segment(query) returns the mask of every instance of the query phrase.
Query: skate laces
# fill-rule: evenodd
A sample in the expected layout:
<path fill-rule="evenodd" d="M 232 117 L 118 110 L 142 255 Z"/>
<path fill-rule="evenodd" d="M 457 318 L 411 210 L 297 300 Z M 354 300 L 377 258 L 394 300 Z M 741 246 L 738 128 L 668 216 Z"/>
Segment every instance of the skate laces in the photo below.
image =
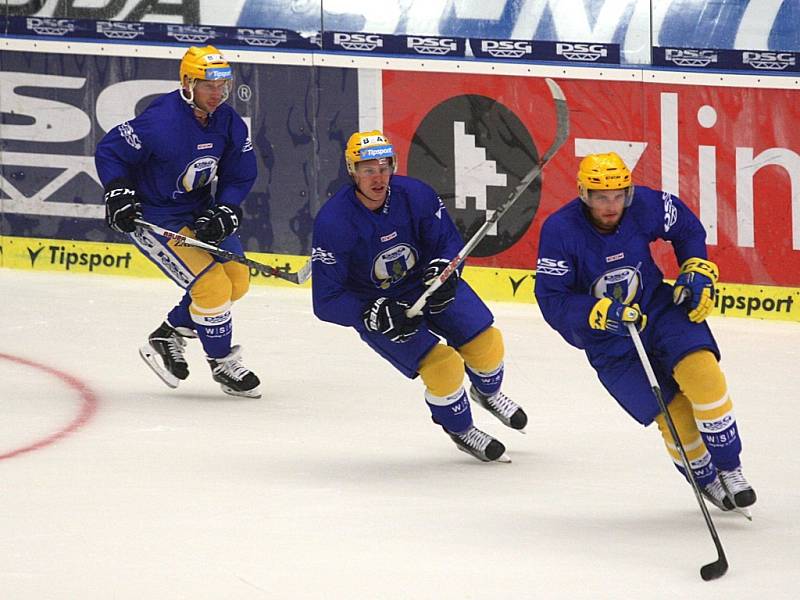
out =
<path fill-rule="evenodd" d="M 216 364 L 213 370 L 215 374 L 222 373 L 237 381 L 241 381 L 251 372 L 248 368 L 244 366 L 241 356 L 241 348 L 238 346 L 234 346 L 230 354 L 226 357 L 218 359 L 213 359 Z"/>
<path fill-rule="evenodd" d="M 459 434 L 456 434 L 461 441 L 472 448 L 482 452 L 484 451 L 493 438 L 484 432 L 472 426 L 467 430 Z"/>
<path fill-rule="evenodd" d="M 153 341 L 163 342 L 165 344 L 171 358 L 177 362 L 186 362 L 184 357 L 185 353 L 184 349 L 188 343 L 176 332 L 172 332 L 169 336 L 163 337 L 155 337 L 150 340 Z"/>
<path fill-rule="evenodd" d="M 750 485 L 744 477 L 742 471 L 741 467 L 736 467 L 738 468 L 728 471 L 719 470 L 719 474 L 728 490 L 734 495 L 741 491 L 752 489 Z"/>
<path fill-rule="evenodd" d="M 520 407 L 502 392 L 498 392 L 493 396 L 485 397 L 488 404 L 497 412 L 509 420 L 512 417 L 519 408 Z"/>
<path fill-rule="evenodd" d="M 721 502 L 725 499 L 727 495 L 725 490 L 718 475 L 713 481 L 704 487 L 704 491 L 717 500 Z"/>

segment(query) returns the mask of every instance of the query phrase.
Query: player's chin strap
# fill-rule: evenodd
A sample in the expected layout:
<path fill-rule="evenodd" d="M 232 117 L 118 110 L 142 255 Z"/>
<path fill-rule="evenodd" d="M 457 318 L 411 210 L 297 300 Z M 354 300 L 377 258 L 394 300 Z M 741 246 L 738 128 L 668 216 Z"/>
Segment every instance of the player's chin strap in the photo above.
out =
<path fill-rule="evenodd" d="M 391 194 L 391 185 L 387 186 L 386 195 L 383 204 L 378 208 L 373 210 L 383 212 L 383 215 L 387 213 L 389 209 Z M 357 194 L 357 198 L 359 193 L 363 198 L 371 201 L 370 197 L 362 191 L 360 187 L 354 184 Z"/>
<path fill-rule="evenodd" d="M 192 80 L 188 87 L 188 97 L 187 94 L 187 90 L 182 84 L 179 88 L 181 97 L 191 108 L 204 112 L 207 112 L 197 106 L 194 101 L 194 90 L 195 80 Z"/>
<path fill-rule="evenodd" d="M 194 101 L 194 89 L 197 79 L 192 79 L 189 84 L 188 91 L 188 98 L 185 94 L 186 90 L 182 84 L 179 88 L 180 96 L 192 109 L 204 113 L 208 118 L 212 115 L 214 111 L 208 111 L 199 107 Z M 229 96 L 228 88 L 226 88 L 220 105 L 228 100 Z"/>
<path fill-rule="evenodd" d="M 555 139 L 539 160 L 511 192 L 503 204 L 497 208 L 447 266 L 429 286 L 416 302 L 405 313 L 410 318 L 421 313 L 428 299 L 458 267 L 483 239 L 491 228 L 511 207 L 528 187 L 539 175 L 544 167 L 563 144 L 569 135 L 569 111 L 564 94 L 558 85 L 551 79 L 545 79 L 556 106 L 557 120 Z M 538 197 L 533 209 L 534 214 L 538 208 Z"/>
<path fill-rule="evenodd" d="M 194 83 L 193 81 L 189 88 L 189 98 L 184 93 L 186 88 L 180 87 L 180 93 L 181 97 L 194 111 L 199 112 L 204 114 L 206 118 L 210 117 L 213 113 L 213 111 L 208 111 L 199 107 L 194 101 Z"/>

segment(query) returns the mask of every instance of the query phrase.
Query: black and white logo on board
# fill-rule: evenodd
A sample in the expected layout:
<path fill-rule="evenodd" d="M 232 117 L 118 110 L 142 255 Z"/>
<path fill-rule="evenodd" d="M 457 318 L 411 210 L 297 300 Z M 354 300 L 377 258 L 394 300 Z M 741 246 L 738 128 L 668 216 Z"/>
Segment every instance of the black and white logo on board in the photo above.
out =
<path fill-rule="evenodd" d="M 438 192 L 466 242 L 509 197 L 519 183 L 538 161 L 539 153 L 527 129 L 516 115 L 504 105 L 489 97 L 478 95 L 464 95 L 451 98 L 434 107 L 421 123 L 412 138 L 408 159 L 408 174 L 426 182 Z M 471 255 L 479 257 L 493 256 L 511 247 L 522 237 L 532 222 L 539 204 L 540 182 L 538 177 L 524 192 L 504 216 L 489 229 L 488 233 Z"/>

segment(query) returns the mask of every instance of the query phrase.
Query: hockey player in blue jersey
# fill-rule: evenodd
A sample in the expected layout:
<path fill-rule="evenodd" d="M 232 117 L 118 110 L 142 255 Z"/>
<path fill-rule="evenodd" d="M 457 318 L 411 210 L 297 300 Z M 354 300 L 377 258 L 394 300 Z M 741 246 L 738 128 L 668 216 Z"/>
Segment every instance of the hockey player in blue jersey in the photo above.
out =
<path fill-rule="evenodd" d="M 422 181 L 394 174 L 397 159 L 392 144 L 379 130 L 352 134 L 345 149 L 345 162 L 353 183 L 340 189 L 321 209 L 314 222 L 312 261 L 314 314 L 322 320 L 354 328 L 365 343 L 410 379 L 419 375 L 425 386 L 425 398 L 434 422 L 440 425 L 460 449 L 485 462 L 500 459 L 506 450 L 502 443 L 474 426 L 464 380 L 465 369 L 471 383 L 469 397 L 511 428 L 522 430 L 528 421 L 524 411 L 500 391 L 503 374 L 504 345 L 500 331 L 493 326 L 493 314 L 456 271 L 429 299 L 423 314 L 409 318 L 405 311 L 423 294 L 427 283 L 440 274 L 464 244 L 437 193 Z"/>
<path fill-rule="evenodd" d="M 722 511 L 755 504 L 757 494 L 743 476 L 740 461 L 741 442 L 731 400 L 719 362 L 720 351 L 705 319 L 712 309 L 719 268 L 707 257 L 704 226 L 681 200 L 668 193 L 633 184 L 629 170 L 620 157 L 613 153 L 589 155 L 581 161 L 578 173 L 578 197 L 548 217 L 542 227 L 534 293 L 546 321 L 572 345 L 585 351 L 602 384 L 629 415 L 645 427 L 655 420 L 675 465 L 683 473 L 682 462 L 625 325 L 633 322 L 639 331 L 696 479 L 705 497 Z M 666 283 L 650 252 L 649 244 L 659 238 L 672 243 L 681 271 L 673 287 Z"/>
<path fill-rule="evenodd" d="M 228 394 L 259 398 L 259 378 L 242 363 L 240 346 L 231 346 L 232 328 L 231 304 L 245 295 L 249 286 L 249 268 L 239 263 L 227 262 L 194 247 L 183 246 L 136 226 L 134 220 L 138 218 L 242 255 L 242 245 L 235 233 L 242 218 L 241 204 L 254 184 L 257 172 L 256 161 L 245 122 L 225 101 L 230 93 L 233 70 L 215 47 L 190 47 L 181 60 L 179 89 L 155 99 L 141 115 L 109 131 L 97 146 L 95 159 L 98 173 L 105 189 L 106 219 L 111 229 L 128 234 L 137 247 L 186 293 L 139 351 L 145 361 L 167 385 L 174 388 L 190 374 L 185 356 L 186 338 L 199 337 L 214 378 Z M 215 196 L 211 184 L 217 178 Z"/>

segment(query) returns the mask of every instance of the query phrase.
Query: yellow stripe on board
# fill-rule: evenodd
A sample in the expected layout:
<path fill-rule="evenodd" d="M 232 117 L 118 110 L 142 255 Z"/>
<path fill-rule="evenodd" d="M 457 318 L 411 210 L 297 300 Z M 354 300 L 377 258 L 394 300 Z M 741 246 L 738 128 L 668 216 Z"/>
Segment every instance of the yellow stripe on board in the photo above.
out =
<path fill-rule="evenodd" d="M 163 273 L 131 243 L 112 243 L 0 236 L 0 267 L 40 271 L 51 271 L 106 274 L 136 277 L 163 277 Z M 248 258 L 281 269 L 295 271 L 305 264 L 309 257 L 259 253 L 247 253 Z M 252 283 L 277 285 L 294 287 L 297 285 L 261 273 L 251 268 Z M 310 282 L 306 282 L 305 287 L 310 287 Z"/>
<path fill-rule="evenodd" d="M 141 277 L 159 277 L 163 274 L 131 244 L 0 236 L 0 267 L 30 270 L 108 274 Z M 800 289 L 784 287 L 724 283 L 718 285 L 715 309 L 713 315 L 757 318 L 800 322 Z M 484 300 L 535 303 L 533 291 L 535 274 L 534 270 L 478 267 L 467 266 L 464 271 L 464 278 Z M 303 256 L 247 252 L 247 258 L 288 271 L 296 271 L 307 262 L 308 257 Z M 265 275 L 251 269 L 252 283 L 295 287 L 291 283 Z M 304 287 L 310 287 L 310 282 L 305 282 Z"/>
<path fill-rule="evenodd" d="M 757 318 L 800 322 L 800 289 L 795 288 L 744 284 L 722 283 L 717 286 L 717 294 L 713 315 Z M 490 268 L 480 267 L 465 267 L 464 278 L 485 300 L 522 302 L 535 303 L 533 292 L 536 271 L 531 270 Z"/>

